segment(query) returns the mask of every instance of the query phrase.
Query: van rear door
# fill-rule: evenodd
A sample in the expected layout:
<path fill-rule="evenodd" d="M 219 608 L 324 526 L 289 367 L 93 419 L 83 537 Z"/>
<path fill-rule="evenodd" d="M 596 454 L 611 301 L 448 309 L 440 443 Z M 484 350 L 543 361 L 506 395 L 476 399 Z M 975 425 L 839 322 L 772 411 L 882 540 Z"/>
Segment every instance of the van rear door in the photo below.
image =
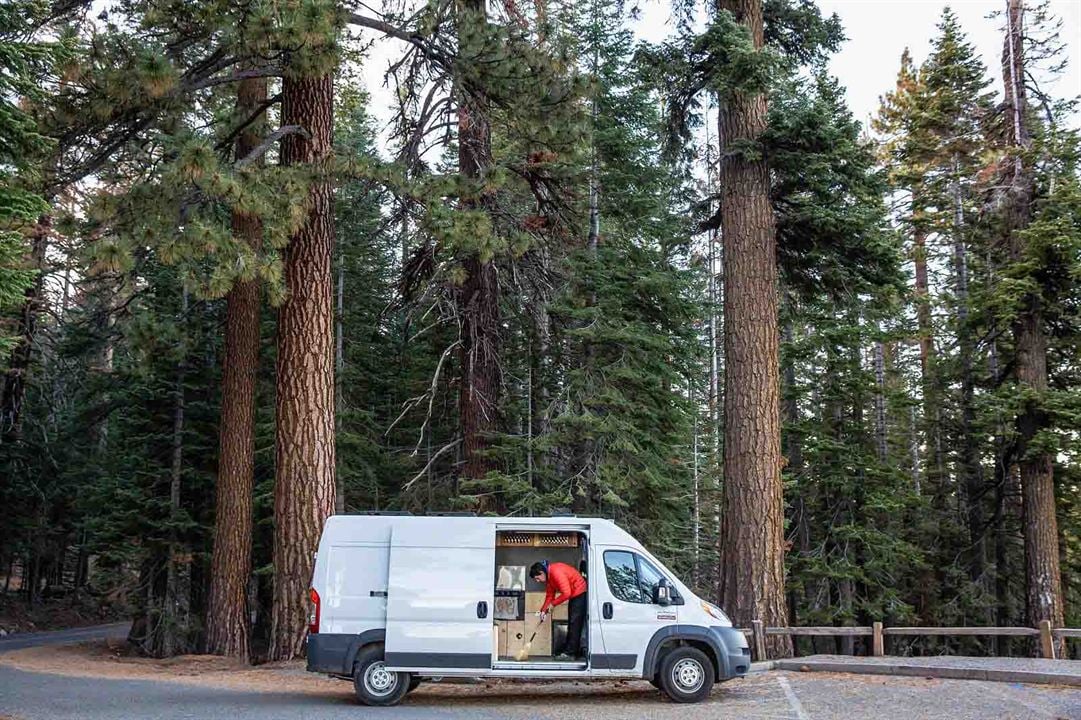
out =
<path fill-rule="evenodd" d="M 385 656 L 388 667 L 399 669 L 491 670 L 493 651 L 493 624 L 495 539 L 493 525 L 477 518 L 439 518 L 397 524 L 392 531 L 387 606 Z"/>

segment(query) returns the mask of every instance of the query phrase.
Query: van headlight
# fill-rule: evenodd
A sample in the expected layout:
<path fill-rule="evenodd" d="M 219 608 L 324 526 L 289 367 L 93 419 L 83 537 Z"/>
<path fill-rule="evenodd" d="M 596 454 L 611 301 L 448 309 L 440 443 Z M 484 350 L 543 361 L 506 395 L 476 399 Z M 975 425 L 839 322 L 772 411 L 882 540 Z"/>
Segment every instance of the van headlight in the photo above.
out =
<path fill-rule="evenodd" d="M 729 622 L 728 618 L 720 608 L 710 603 L 703 600 L 704 601 L 700 601 L 702 609 L 708 614 L 714 618 L 725 622 Z"/>

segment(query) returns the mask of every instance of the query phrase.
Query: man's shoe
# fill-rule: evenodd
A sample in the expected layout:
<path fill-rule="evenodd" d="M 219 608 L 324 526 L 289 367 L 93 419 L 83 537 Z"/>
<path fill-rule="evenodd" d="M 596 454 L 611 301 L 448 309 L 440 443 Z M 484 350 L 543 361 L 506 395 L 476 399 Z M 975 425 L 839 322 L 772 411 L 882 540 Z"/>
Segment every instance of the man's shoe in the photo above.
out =
<path fill-rule="evenodd" d="M 561 662 L 572 662 L 577 659 L 565 653 L 560 653 L 554 656 L 553 655 L 553 660 Z"/>

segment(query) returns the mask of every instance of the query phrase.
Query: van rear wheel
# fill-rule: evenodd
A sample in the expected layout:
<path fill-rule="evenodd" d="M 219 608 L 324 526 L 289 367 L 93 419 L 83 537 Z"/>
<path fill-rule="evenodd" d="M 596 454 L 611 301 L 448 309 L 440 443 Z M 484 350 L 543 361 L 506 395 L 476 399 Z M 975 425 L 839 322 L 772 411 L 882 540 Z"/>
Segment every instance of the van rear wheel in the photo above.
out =
<path fill-rule="evenodd" d="M 674 702 L 687 703 L 698 702 L 708 697 L 715 682 L 713 665 L 703 652 L 693 647 L 683 646 L 673 650 L 664 656 L 658 676 L 662 689 Z"/>
<path fill-rule="evenodd" d="M 358 700 L 364 704 L 372 706 L 386 706 L 398 704 L 409 691 L 412 678 L 410 673 L 390 671 L 386 669 L 383 645 L 371 645 L 361 650 L 354 665 L 354 687 Z"/>

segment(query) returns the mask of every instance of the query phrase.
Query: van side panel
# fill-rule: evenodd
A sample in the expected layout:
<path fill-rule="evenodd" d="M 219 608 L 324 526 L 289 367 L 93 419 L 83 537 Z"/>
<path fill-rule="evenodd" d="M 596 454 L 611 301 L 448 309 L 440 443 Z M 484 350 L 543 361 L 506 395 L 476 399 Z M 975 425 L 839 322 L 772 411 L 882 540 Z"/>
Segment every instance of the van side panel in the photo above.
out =
<path fill-rule="evenodd" d="M 391 538 L 390 566 L 385 649 L 387 665 L 396 670 L 427 667 L 464 668 L 488 671 L 492 666 L 494 589 L 492 580 L 495 556 L 494 528 L 490 523 L 471 518 L 438 518 L 429 523 L 403 523 L 394 527 Z"/>
<path fill-rule="evenodd" d="M 322 619 L 320 631 L 324 633 L 359 633 L 375 628 L 385 627 L 387 608 L 388 576 L 390 548 L 387 544 L 351 544 L 331 545 L 327 564 L 328 570 L 322 597 Z"/>

